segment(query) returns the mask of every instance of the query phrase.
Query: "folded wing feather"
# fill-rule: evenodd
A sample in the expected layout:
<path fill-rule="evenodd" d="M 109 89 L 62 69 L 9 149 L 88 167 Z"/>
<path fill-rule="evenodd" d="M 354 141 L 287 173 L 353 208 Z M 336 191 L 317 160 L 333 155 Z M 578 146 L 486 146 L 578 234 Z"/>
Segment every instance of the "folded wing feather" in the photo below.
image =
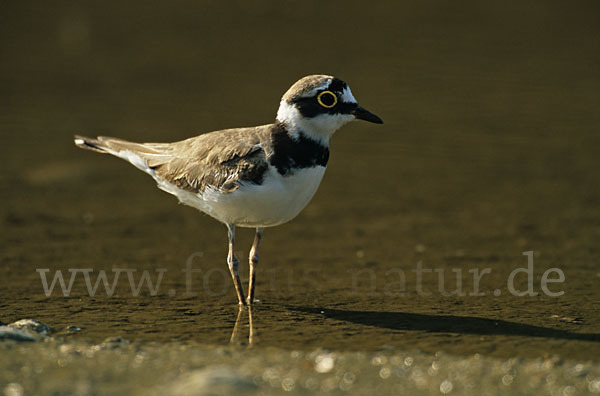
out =
<path fill-rule="evenodd" d="M 123 153 L 131 153 L 143 160 L 149 169 L 154 172 L 154 176 L 187 191 L 201 194 L 207 187 L 226 193 L 232 193 L 244 183 L 261 183 L 264 173 L 268 167 L 267 159 L 271 154 L 271 124 L 258 127 L 231 129 L 209 133 L 174 143 L 136 143 L 120 139 L 100 136 L 96 139 L 79 136 L 75 136 L 75 144 L 82 148 L 115 155 L 128 160 L 137 166 L 139 166 Z"/>

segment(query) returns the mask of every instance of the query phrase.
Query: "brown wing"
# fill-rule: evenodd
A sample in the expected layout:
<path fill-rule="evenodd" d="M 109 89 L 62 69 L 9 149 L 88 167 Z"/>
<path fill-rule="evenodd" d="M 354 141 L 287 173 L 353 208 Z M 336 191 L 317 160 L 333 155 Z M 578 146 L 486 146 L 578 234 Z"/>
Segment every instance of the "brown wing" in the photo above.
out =
<path fill-rule="evenodd" d="M 96 151 L 117 154 L 122 151 L 130 151 L 140 156 L 154 172 L 156 176 L 190 192 L 201 192 L 208 187 L 227 193 L 235 191 L 242 182 L 261 183 L 263 175 L 268 168 L 267 159 L 271 152 L 271 138 L 272 124 L 258 127 L 233 129 L 212 132 L 174 143 L 136 143 L 114 138 L 102 137 L 94 139 L 77 136 L 75 142 L 79 147 Z"/>
<path fill-rule="evenodd" d="M 268 169 L 267 159 L 270 149 L 270 129 L 268 125 L 263 127 L 232 129 L 210 133 L 172 144 L 168 147 L 169 156 L 162 158 L 149 156 L 147 160 L 150 167 L 154 169 L 157 176 L 185 190 L 195 192 L 201 192 L 208 187 L 214 188 L 227 193 L 235 191 L 239 187 L 241 182 L 250 182 L 260 184 L 264 173 Z"/>

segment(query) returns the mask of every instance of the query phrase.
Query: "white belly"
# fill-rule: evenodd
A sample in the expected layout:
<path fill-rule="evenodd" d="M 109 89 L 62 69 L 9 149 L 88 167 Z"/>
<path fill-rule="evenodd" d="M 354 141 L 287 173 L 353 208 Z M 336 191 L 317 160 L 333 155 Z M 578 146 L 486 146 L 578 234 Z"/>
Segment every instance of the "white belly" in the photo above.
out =
<path fill-rule="evenodd" d="M 270 165 L 269 170 L 265 173 L 262 185 L 248 183 L 242 185 L 233 192 L 225 194 L 215 190 L 206 189 L 201 195 L 182 190 L 173 185 L 162 180 L 156 179 L 160 188 L 178 197 L 182 203 L 196 208 L 224 223 L 245 227 L 266 227 L 279 225 L 293 219 L 311 200 L 319 186 L 326 168 L 321 166 L 296 170 L 294 174 L 286 176 L 282 176 Z"/>

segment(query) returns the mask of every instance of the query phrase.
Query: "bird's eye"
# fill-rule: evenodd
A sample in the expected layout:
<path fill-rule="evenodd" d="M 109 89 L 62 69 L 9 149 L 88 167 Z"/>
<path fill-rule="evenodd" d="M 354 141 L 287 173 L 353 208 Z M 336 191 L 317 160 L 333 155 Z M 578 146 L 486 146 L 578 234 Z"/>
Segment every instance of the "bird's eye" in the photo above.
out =
<path fill-rule="evenodd" d="M 337 96 L 332 92 L 327 90 L 322 92 L 317 96 L 317 100 L 320 105 L 325 108 L 332 108 L 336 105 L 338 101 Z"/>

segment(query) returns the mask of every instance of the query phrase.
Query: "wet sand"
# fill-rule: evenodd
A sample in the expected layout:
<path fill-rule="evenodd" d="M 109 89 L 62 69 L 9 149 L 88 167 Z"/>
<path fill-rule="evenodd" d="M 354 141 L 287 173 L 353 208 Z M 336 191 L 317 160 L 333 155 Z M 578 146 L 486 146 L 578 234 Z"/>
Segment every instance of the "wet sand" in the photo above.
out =
<path fill-rule="evenodd" d="M 4 5 L 0 45 L 8 60 L 0 65 L 0 142 L 5 149 L 0 174 L 0 269 L 0 322 L 32 317 L 51 326 L 59 345 L 95 345 L 117 335 L 167 354 L 180 347 L 227 350 L 238 312 L 233 288 L 226 272 L 226 228 L 158 190 L 151 179 L 121 160 L 78 150 L 72 145 L 72 134 L 109 135 L 140 141 L 174 141 L 210 130 L 271 122 L 281 94 L 300 76 L 315 72 L 333 73 L 348 81 L 360 103 L 385 119 L 382 127 L 355 122 L 333 136 L 331 162 L 317 195 L 303 213 L 289 224 L 265 231 L 257 282 L 258 305 L 253 309 L 254 353 L 268 365 L 272 346 L 281 360 L 295 349 L 305 354 L 322 347 L 340 354 L 366 353 L 365 366 L 375 353 L 419 353 L 431 359 L 439 352 L 465 362 L 477 354 L 496 363 L 523 357 L 525 365 L 542 358 L 597 366 L 600 354 L 599 185 L 598 181 L 600 84 L 597 5 L 489 5 L 489 10 L 475 2 L 459 6 L 410 3 L 395 6 L 344 5 L 342 14 L 334 12 L 342 3 L 297 5 L 276 12 L 265 4 L 239 12 L 239 6 L 207 5 L 193 9 L 127 5 L 73 7 L 57 2 L 50 17 L 46 6 Z M 112 297 L 101 287 L 90 297 L 80 272 L 69 297 L 57 289 L 46 297 L 38 269 L 48 269 L 49 283 L 56 270 L 89 269 L 94 283 L 99 270 L 130 269 L 136 283 L 145 269 L 156 282 L 158 269 L 164 274 L 155 296 L 145 286 L 133 297 L 126 271 L 122 272 Z M 514 269 L 528 267 L 527 251 L 533 251 L 533 289 L 540 295 L 517 297 L 509 292 L 507 282 Z M 41 343 L 7 347 L 2 362 L 43 349 L 56 347 Z M 556 267 L 564 273 L 564 282 L 548 283 L 548 291 L 565 293 L 551 298 L 540 286 L 545 271 Z M 321 13 L 323 6 L 338 22 L 305 29 L 307 18 Z M 237 245 L 243 264 L 251 243 L 252 232 L 241 230 Z M 464 296 L 445 296 L 439 288 L 442 273 L 446 292 L 453 289 L 460 270 Z M 527 275 L 520 272 L 513 281 L 517 291 L 527 290 Z M 471 270 L 485 271 L 477 297 Z M 186 285 L 186 263 L 196 270 Z M 418 262 L 423 270 L 421 288 L 417 287 Z M 239 324 L 248 336 L 247 312 Z M 78 326 L 83 330 L 69 335 L 67 326 Z M 248 267 L 241 265 L 244 280 Z"/>

